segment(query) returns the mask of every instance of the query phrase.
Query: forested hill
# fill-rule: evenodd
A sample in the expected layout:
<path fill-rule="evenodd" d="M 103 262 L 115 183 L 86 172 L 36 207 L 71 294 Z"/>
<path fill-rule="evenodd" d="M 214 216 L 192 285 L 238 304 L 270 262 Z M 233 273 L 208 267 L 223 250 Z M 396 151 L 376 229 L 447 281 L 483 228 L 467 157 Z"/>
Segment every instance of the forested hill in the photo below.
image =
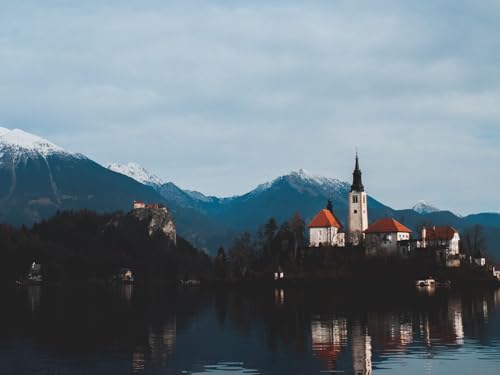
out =
<path fill-rule="evenodd" d="M 132 269 L 139 283 L 156 283 L 173 282 L 186 278 L 202 279 L 210 272 L 211 264 L 209 257 L 204 253 L 197 250 L 179 235 L 176 243 L 161 231 L 150 233 L 150 222 L 140 220 L 132 213 L 99 214 L 83 210 L 76 212 L 62 212 L 49 219 L 34 225 L 31 230 L 24 227 L 19 229 L 6 225 L 0 225 L 0 281 L 14 281 L 26 273 L 32 262 L 41 263 L 45 281 L 68 282 L 108 281 L 124 267 Z"/>

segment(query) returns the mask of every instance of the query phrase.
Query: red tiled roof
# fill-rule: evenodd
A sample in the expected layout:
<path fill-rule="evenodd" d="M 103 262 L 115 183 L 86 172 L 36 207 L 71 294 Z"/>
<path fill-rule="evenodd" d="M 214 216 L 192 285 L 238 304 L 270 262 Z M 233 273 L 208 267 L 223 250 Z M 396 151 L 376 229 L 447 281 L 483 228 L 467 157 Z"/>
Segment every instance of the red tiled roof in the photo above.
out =
<path fill-rule="evenodd" d="M 443 226 L 439 227 L 426 227 L 426 239 L 429 240 L 451 240 L 457 231 L 452 227 L 450 226 Z"/>
<path fill-rule="evenodd" d="M 384 218 L 375 222 L 368 227 L 365 231 L 365 233 L 397 233 L 395 232 L 411 233 L 412 231 L 408 228 L 394 219 L 390 218 Z"/>
<path fill-rule="evenodd" d="M 325 209 L 323 209 L 316 215 L 310 223 L 309 226 L 311 228 L 319 228 L 332 227 L 341 228 L 341 224 L 339 222 L 329 210 Z"/>

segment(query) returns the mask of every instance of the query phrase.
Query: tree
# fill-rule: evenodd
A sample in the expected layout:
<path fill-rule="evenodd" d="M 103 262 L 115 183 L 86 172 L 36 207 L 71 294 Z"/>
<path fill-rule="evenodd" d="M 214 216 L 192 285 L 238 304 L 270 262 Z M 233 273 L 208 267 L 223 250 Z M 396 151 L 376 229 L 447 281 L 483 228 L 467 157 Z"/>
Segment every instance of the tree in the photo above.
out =
<path fill-rule="evenodd" d="M 226 271 L 226 267 L 227 259 L 224 248 L 221 246 L 218 250 L 217 255 L 214 262 L 215 264 L 215 274 L 216 278 L 221 279 L 225 279 L 227 274 Z"/>
<path fill-rule="evenodd" d="M 243 232 L 235 239 L 231 248 L 229 252 L 229 258 L 231 265 L 232 271 L 234 276 L 240 279 L 246 278 L 248 274 L 252 269 L 256 260 L 256 250 L 251 235 L 247 232 Z"/>
<path fill-rule="evenodd" d="M 470 228 L 465 231 L 462 236 L 462 241 L 464 248 L 465 252 L 470 255 L 480 257 L 484 251 L 486 243 L 483 226 L 476 224 Z"/>
<path fill-rule="evenodd" d="M 269 250 L 272 246 L 272 243 L 276 235 L 277 229 L 278 229 L 278 225 L 275 219 L 274 218 L 270 218 L 266 223 L 264 226 L 263 231 L 265 245 Z"/>
<path fill-rule="evenodd" d="M 304 235 L 305 228 L 305 224 L 298 211 L 291 220 L 290 224 L 290 228 L 293 236 L 293 252 L 294 262 L 297 262 L 298 254 L 298 250 L 303 248 L 305 243 L 305 233 Z"/>

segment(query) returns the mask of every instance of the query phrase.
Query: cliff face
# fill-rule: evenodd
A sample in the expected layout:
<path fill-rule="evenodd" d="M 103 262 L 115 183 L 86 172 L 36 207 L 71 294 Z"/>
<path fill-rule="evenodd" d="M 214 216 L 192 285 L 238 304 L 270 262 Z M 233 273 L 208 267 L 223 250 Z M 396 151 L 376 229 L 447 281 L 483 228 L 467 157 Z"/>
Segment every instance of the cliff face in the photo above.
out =
<path fill-rule="evenodd" d="M 166 236 L 176 244 L 176 229 L 173 217 L 170 213 L 167 208 L 138 208 L 131 211 L 132 216 L 139 220 L 139 221 L 148 223 L 149 235 L 151 236 L 161 231 Z"/>

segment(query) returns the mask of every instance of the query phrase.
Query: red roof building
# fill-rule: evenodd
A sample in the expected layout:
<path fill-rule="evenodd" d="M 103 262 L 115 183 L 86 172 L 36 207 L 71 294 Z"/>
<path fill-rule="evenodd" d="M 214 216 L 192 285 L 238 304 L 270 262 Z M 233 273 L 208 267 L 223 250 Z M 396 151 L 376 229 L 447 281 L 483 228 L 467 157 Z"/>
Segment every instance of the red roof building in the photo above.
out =
<path fill-rule="evenodd" d="M 330 211 L 326 209 L 322 209 L 313 219 L 309 224 L 308 227 L 311 228 L 325 228 L 330 227 L 341 228 L 341 224 L 340 223 L 336 218 Z"/>
<path fill-rule="evenodd" d="M 412 233 L 412 230 L 408 228 L 396 220 L 391 218 L 384 218 L 375 222 L 368 227 L 365 231 L 365 233 Z"/>
<path fill-rule="evenodd" d="M 421 248 L 427 248 L 444 249 L 448 255 L 459 255 L 459 244 L 460 238 L 459 234 L 457 230 L 450 226 L 434 226 L 432 227 L 423 227 L 421 231 Z"/>
<path fill-rule="evenodd" d="M 373 223 L 364 231 L 365 235 L 365 247 L 366 255 L 371 256 L 406 256 L 410 250 L 402 245 L 410 240 L 411 230 L 393 218 L 383 218 Z"/>
<path fill-rule="evenodd" d="M 439 227 L 433 226 L 435 227 L 425 227 L 426 235 L 425 234 L 426 239 L 431 241 L 434 240 L 445 240 L 449 241 L 453 239 L 453 238 L 457 232 L 453 227 L 449 226 L 443 226 Z"/>
<path fill-rule="evenodd" d="M 311 221 L 308 226 L 309 228 L 309 233 L 310 247 L 329 246 L 334 246 L 341 247 L 345 246 L 345 238 L 344 233 L 339 232 L 342 228 L 341 222 L 335 215 L 332 208 L 331 201 L 328 201 L 327 209 L 322 209 Z"/>

